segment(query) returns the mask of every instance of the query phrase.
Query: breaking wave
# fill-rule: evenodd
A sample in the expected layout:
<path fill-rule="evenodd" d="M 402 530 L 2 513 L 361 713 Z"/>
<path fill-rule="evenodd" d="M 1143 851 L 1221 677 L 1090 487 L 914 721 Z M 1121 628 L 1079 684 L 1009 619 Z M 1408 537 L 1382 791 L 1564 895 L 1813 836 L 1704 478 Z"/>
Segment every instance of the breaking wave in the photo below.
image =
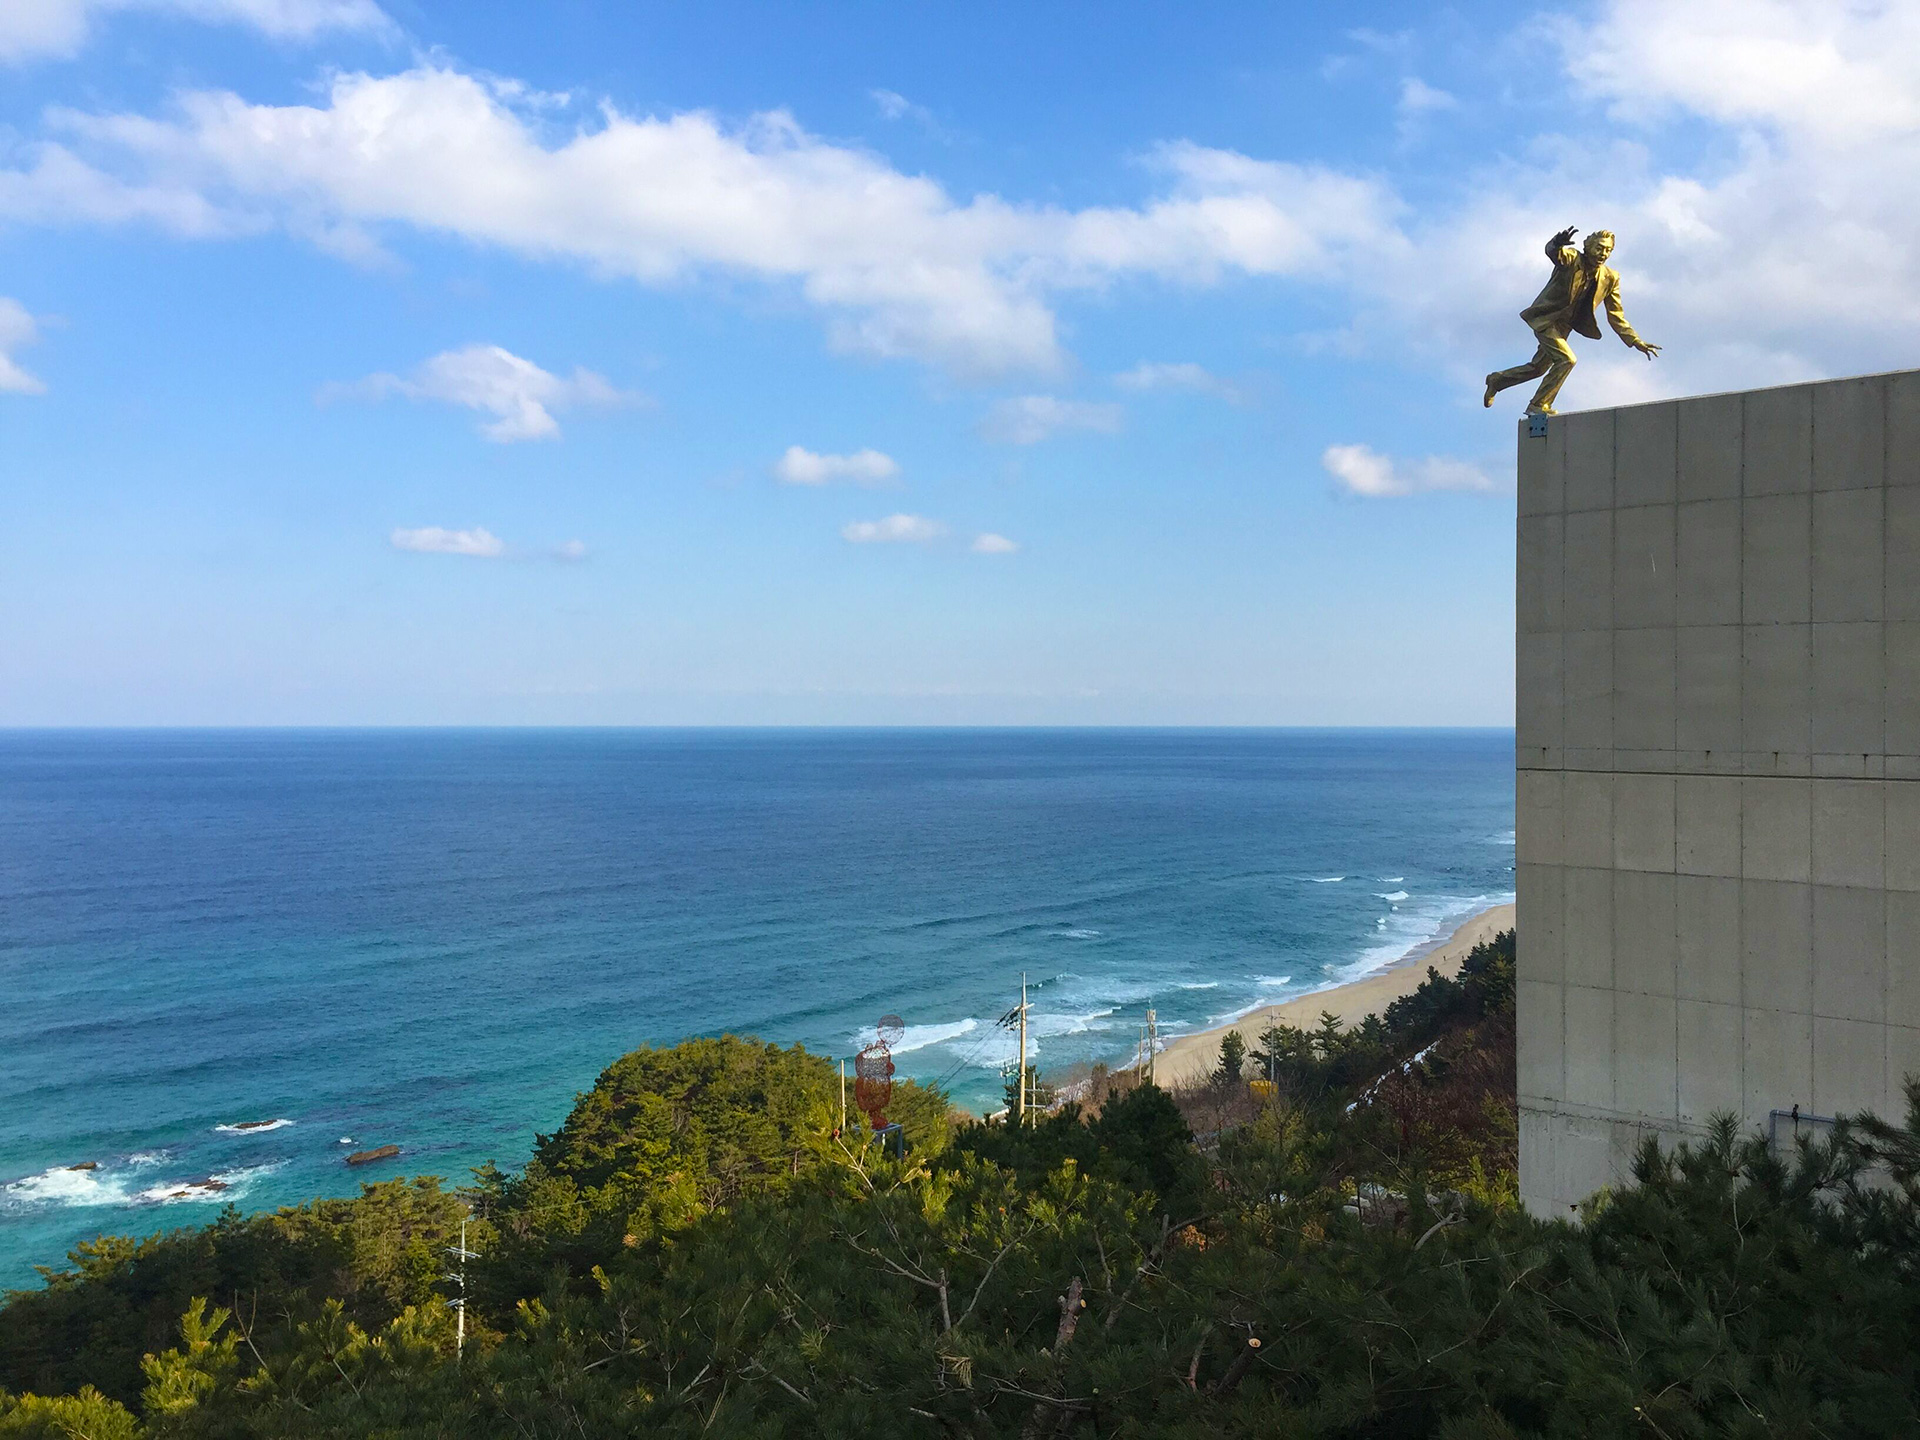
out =
<path fill-rule="evenodd" d="M 949 1041 L 974 1031 L 980 1022 L 970 1017 L 956 1022 L 906 1026 L 902 1039 L 890 1048 L 895 1056 Z M 877 1038 L 876 1027 L 865 1027 L 852 1037 L 853 1048 L 860 1049 L 874 1043 Z"/>
<path fill-rule="evenodd" d="M 0 1194 L 13 1204 L 36 1206 L 89 1207 L 125 1204 L 128 1198 L 123 1181 L 107 1170 L 54 1167 L 38 1174 L 15 1181 L 0 1189 Z"/>
<path fill-rule="evenodd" d="M 164 1182 L 141 1191 L 132 1197 L 132 1201 L 149 1204 L 200 1203 L 216 1202 L 226 1204 L 243 1198 L 254 1181 L 279 1169 L 280 1165 L 262 1165 L 235 1169 L 181 1182 Z"/>
<path fill-rule="evenodd" d="M 165 1153 L 146 1152 L 129 1157 L 126 1161 L 92 1168 L 56 1167 L 0 1187 L 0 1199 L 9 1205 L 36 1209 L 125 1207 L 186 1202 L 227 1202 L 243 1199 L 254 1181 L 281 1168 L 279 1164 L 240 1167 L 199 1177 L 148 1184 L 137 1190 L 131 1188 L 137 1172 L 148 1171 L 167 1160 Z"/>

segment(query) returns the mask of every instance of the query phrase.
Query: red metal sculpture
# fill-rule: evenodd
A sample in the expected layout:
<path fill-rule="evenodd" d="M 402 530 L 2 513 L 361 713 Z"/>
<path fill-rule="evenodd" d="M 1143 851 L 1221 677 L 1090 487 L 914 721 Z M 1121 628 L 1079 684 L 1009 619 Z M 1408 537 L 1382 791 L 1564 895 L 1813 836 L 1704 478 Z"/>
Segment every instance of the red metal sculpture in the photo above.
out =
<path fill-rule="evenodd" d="M 892 1049 L 904 1036 L 904 1023 L 898 1015 L 889 1014 L 881 1018 L 877 1025 L 875 1041 L 861 1050 L 855 1058 L 856 1081 L 855 1088 L 855 1106 L 867 1115 L 871 1131 L 876 1134 L 887 1127 L 885 1111 L 891 1099 L 895 1069 L 891 1056 Z"/>

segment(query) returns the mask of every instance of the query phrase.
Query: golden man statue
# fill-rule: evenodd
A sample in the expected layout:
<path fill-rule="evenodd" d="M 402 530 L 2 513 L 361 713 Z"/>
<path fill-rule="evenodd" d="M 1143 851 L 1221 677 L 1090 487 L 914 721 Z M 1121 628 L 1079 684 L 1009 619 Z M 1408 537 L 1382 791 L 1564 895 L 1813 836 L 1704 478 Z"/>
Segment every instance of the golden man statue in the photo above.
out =
<path fill-rule="evenodd" d="M 1577 360 L 1567 338 L 1573 330 L 1596 340 L 1601 335 L 1593 314 L 1596 301 L 1604 305 L 1610 326 L 1625 344 L 1653 359 L 1662 347 L 1643 341 L 1626 319 L 1617 272 L 1604 263 L 1614 248 L 1615 236 L 1608 230 L 1592 231 L 1579 251 L 1570 245 L 1577 228 L 1569 226 L 1548 240 L 1544 250 L 1554 269 L 1548 284 L 1521 316 L 1539 340 L 1536 352 L 1530 362 L 1487 375 L 1483 405 L 1490 408 L 1498 391 L 1538 378 L 1542 381 L 1526 408 L 1528 413 L 1554 414 L 1554 401 Z"/>

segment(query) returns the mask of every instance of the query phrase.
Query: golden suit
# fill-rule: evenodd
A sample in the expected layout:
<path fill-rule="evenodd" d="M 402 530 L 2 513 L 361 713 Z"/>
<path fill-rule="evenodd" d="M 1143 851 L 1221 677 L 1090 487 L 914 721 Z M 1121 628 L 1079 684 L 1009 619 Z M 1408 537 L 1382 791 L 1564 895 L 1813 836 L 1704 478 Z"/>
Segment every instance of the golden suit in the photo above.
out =
<path fill-rule="evenodd" d="M 1581 249 L 1549 242 L 1545 252 L 1555 269 L 1534 303 L 1520 313 L 1539 341 L 1534 357 L 1524 364 L 1488 376 L 1489 393 L 1544 376 L 1527 408 L 1529 412 L 1552 412 L 1553 403 L 1577 360 L 1567 338 L 1576 331 L 1590 338 L 1601 338 L 1594 312 L 1596 303 L 1604 306 L 1610 327 L 1626 344 L 1638 346 L 1639 337 L 1625 316 L 1617 272 L 1603 262 L 1592 261 Z"/>

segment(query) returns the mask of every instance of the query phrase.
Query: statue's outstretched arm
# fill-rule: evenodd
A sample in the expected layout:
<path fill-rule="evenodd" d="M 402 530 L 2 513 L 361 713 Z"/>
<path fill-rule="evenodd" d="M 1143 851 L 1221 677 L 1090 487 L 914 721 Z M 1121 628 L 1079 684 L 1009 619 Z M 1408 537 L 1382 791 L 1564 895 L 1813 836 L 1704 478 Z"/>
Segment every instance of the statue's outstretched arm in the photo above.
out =
<path fill-rule="evenodd" d="M 1577 227 L 1569 226 L 1552 236 L 1544 247 L 1546 256 L 1552 264 L 1560 264 L 1560 251 L 1570 244 L 1572 239 L 1577 232 Z"/>
<path fill-rule="evenodd" d="M 1617 281 L 1608 291 L 1605 298 L 1605 309 L 1610 326 L 1626 345 L 1644 354 L 1651 360 L 1660 352 L 1661 347 L 1642 340 L 1627 319 Z"/>

